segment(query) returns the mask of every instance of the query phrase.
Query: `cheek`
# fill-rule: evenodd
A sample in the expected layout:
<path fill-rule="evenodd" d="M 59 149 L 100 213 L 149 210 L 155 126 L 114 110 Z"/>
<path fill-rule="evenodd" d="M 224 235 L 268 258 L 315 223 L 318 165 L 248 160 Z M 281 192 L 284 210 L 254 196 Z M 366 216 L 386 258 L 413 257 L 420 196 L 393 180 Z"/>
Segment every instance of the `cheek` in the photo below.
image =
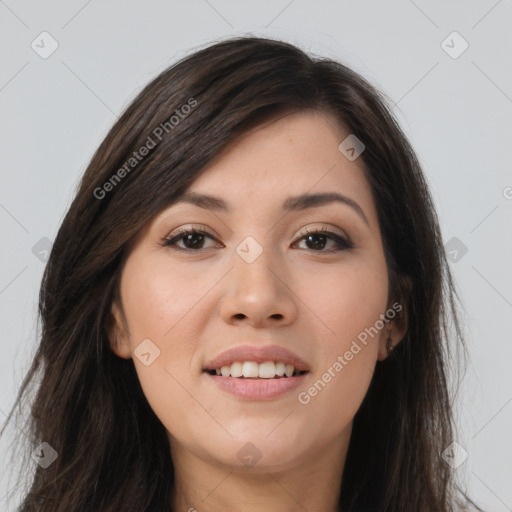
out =
<path fill-rule="evenodd" d="M 325 333 L 324 340 L 324 346 L 329 346 L 336 350 L 340 350 L 367 328 L 373 326 L 386 309 L 388 289 L 387 271 L 384 258 L 373 258 L 355 257 L 339 265 L 327 267 L 320 273 L 313 274 L 304 272 L 300 282 L 300 296 L 318 319 L 317 325 L 319 330 Z"/>
<path fill-rule="evenodd" d="M 183 398 L 183 389 L 190 385 L 193 357 L 197 349 L 198 331 L 199 327 L 193 314 L 199 291 L 194 289 L 201 286 L 200 282 L 186 279 L 163 262 L 155 258 L 148 265 L 149 258 L 135 257 L 127 261 L 121 283 L 121 292 L 123 299 L 123 305 L 129 324 L 131 349 L 134 354 L 133 360 L 143 391 L 157 416 L 166 415 L 170 404 L 179 403 Z M 138 348 L 143 340 L 149 340 L 150 364 L 146 365 L 137 355 Z"/>
<path fill-rule="evenodd" d="M 193 273 L 178 271 L 170 265 L 166 258 L 135 258 L 131 261 L 128 261 L 123 275 L 121 286 L 123 302 L 128 319 L 132 336 L 132 344 L 136 344 L 139 339 L 150 338 L 167 351 L 171 351 L 185 355 L 189 350 L 182 351 L 188 345 L 186 341 L 194 338 L 194 333 L 184 336 L 183 331 L 197 326 L 194 311 L 200 298 L 206 294 L 210 285 L 205 276 L 198 273 Z M 180 340 L 183 340 L 183 347 L 178 347 Z M 194 322 L 189 321 L 194 316 Z"/>
<path fill-rule="evenodd" d="M 298 401 L 325 426 L 325 433 L 335 435 L 339 428 L 349 423 L 359 408 L 368 389 L 375 368 L 383 323 L 380 316 L 386 312 L 388 288 L 387 271 L 384 259 L 373 259 L 354 258 L 351 262 L 329 270 L 329 274 L 308 277 L 303 281 L 301 297 L 308 297 L 307 303 L 318 319 L 318 339 L 322 349 L 319 353 L 319 363 L 315 373 L 315 377 L 303 391 Z"/>

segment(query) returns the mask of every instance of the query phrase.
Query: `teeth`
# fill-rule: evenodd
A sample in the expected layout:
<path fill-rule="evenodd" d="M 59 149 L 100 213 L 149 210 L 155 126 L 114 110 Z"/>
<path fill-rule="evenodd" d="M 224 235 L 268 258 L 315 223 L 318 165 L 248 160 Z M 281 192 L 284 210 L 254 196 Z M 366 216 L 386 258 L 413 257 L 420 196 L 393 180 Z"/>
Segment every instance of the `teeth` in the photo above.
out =
<path fill-rule="evenodd" d="M 277 376 L 282 378 L 285 374 L 287 378 L 293 376 L 295 369 L 293 365 L 287 364 L 280 362 L 268 361 L 259 364 L 253 361 L 246 361 L 242 362 L 235 362 L 230 366 L 223 366 L 219 369 L 216 369 L 216 375 L 227 377 L 231 376 L 237 378 L 241 377 L 248 378 L 256 378 L 271 379 Z"/>
<path fill-rule="evenodd" d="M 242 377 L 243 373 L 243 366 L 241 362 L 236 362 L 231 365 L 230 371 L 230 375 L 233 377 Z"/>
<path fill-rule="evenodd" d="M 261 378 L 271 378 L 275 377 L 276 373 L 276 366 L 274 362 L 270 361 L 262 363 L 258 365 L 258 376 Z"/>
<path fill-rule="evenodd" d="M 242 373 L 244 377 L 249 378 L 255 378 L 259 376 L 258 364 L 256 362 L 244 361 L 242 367 Z"/>

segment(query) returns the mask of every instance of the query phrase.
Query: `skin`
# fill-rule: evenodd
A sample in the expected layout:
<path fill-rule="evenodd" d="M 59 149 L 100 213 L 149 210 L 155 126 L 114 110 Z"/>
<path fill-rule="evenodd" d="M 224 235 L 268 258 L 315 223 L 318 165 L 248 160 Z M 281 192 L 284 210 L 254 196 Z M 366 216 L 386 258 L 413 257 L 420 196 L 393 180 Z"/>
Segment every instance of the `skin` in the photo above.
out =
<path fill-rule="evenodd" d="M 390 320 L 353 358 L 308 404 L 301 404 L 296 397 L 299 391 L 309 389 L 365 329 L 375 325 L 388 308 L 388 274 L 374 201 L 359 158 L 350 162 L 337 148 L 349 133 L 329 115 L 316 112 L 292 113 L 250 131 L 203 172 L 192 184 L 190 191 L 218 196 L 231 204 L 231 212 L 214 211 L 179 202 L 158 214 L 137 239 L 121 273 L 120 302 L 111 306 L 117 324 L 109 334 L 113 351 L 120 357 L 132 358 L 147 400 L 168 431 L 177 484 L 173 500 L 177 510 L 218 511 L 222 510 L 292 512 L 297 510 L 336 511 L 343 469 L 354 417 L 368 389 L 377 361 L 387 358 L 386 341 L 390 335 L 395 346 L 404 335 L 406 326 Z M 226 349 L 243 343 L 281 345 L 295 352 L 312 367 L 303 386 L 269 401 L 248 401 L 228 394 L 217 388 L 203 371 L 204 364 Z M 359 203 L 368 224 L 349 206 L 337 202 L 284 215 L 281 205 L 289 195 L 336 191 Z M 172 237 L 178 227 L 208 227 L 212 234 L 196 244 L 195 253 L 184 251 L 186 237 L 177 242 L 178 248 L 164 247 L 162 240 Z M 354 249 L 327 252 L 339 246 L 335 240 L 307 239 L 305 229 L 323 228 L 351 239 Z M 254 262 L 248 264 L 235 250 L 247 236 L 252 236 L 264 250 Z M 146 337 L 160 349 L 160 355 L 147 367 L 132 353 Z M 251 467 L 246 467 L 236 453 L 250 441 L 262 457 Z"/>

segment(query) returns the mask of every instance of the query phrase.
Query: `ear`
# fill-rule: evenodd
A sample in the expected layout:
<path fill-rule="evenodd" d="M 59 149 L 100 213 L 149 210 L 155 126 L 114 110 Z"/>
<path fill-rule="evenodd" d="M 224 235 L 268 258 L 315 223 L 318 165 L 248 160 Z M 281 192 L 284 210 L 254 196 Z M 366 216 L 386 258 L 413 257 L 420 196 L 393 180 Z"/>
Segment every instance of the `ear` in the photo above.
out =
<path fill-rule="evenodd" d="M 386 312 L 386 316 L 389 320 L 386 323 L 381 332 L 379 341 L 378 360 L 383 362 L 390 354 L 387 347 L 389 340 L 389 345 L 394 349 L 404 337 L 407 332 L 408 326 L 408 313 L 406 305 L 412 288 L 412 280 L 407 276 L 400 277 L 401 301 L 391 301 Z"/>
<path fill-rule="evenodd" d="M 118 357 L 125 359 L 130 359 L 132 355 L 128 330 L 124 314 L 120 305 L 119 305 L 115 299 L 112 303 L 111 310 L 107 323 L 107 327 L 106 327 L 111 349 Z"/>

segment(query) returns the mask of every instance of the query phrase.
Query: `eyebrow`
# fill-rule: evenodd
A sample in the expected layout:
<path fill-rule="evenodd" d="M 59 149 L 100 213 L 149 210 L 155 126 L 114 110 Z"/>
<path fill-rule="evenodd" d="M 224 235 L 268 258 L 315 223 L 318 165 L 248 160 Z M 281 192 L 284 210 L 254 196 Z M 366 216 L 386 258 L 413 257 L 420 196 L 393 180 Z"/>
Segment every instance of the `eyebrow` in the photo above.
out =
<path fill-rule="evenodd" d="M 291 196 L 286 199 L 282 206 L 283 211 L 290 212 L 302 211 L 309 208 L 319 207 L 336 202 L 347 205 L 353 209 L 365 222 L 369 226 L 368 220 L 363 210 L 357 202 L 346 196 L 338 193 L 330 192 L 324 192 L 326 193 L 304 194 L 297 196 Z M 231 208 L 227 202 L 220 197 L 192 192 L 188 192 L 181 196 L 175 203 L 176 204 L 183 202 L 192 204 L 202 208 L 214 211 L 219 211 L 230 212 Z"/>

